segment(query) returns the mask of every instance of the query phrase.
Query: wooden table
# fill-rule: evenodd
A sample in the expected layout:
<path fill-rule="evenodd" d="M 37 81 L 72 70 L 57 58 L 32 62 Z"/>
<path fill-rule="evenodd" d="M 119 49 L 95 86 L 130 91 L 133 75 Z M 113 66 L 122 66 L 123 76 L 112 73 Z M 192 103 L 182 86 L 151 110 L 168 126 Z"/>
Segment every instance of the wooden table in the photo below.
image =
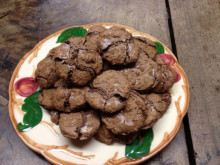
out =
<path fill-rule="evenodd" d="M 43 157 L 37 154 L 24 145 L 18 137 L 12 127 L 8 114 L 8 87 L 11 75 L 17 64 L 24 54 L 31 50 L 38 42 L 50 34 L 69 26 L 86 24 L 96 22 L 112 22 L 126 25 L 150 34 L 154 36 L 167 45 L 174 53 L 183 67 L 189 79 L 191 97 L 188 115 L 185 116 L 184 121 L 179 132 L 173 141 L 161 152 L 143 164 L 165 165 L 185 165 L 189 164 L 208 165 L 216 165 L 220 164 L 220 72 L 220 54 L 220 0 L 214 0 L 124 0 L 53 0 L 0 0 L 0 107 L 0 165 L 10 165 L 49 164 Z"/>

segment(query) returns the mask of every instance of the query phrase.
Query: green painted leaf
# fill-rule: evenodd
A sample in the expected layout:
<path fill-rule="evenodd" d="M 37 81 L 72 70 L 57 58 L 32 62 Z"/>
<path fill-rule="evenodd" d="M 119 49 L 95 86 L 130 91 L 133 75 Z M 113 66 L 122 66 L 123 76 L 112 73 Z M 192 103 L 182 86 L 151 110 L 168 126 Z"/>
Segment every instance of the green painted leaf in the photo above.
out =
<path fill-rule="evenodd" d="M 27 124 L 28 122 L 32 127 L 35 126 L 41 121 L 42 117 L 42 111 L 39 105 L 40 104 L 33 103 L 29 104 L 30 103 L 26 104 L 23 104 L 22 109 L 25 113 L 26 112 L 25 116 L 24 114 L 23 123 Z"/>
<path fill-rule="evenodd" d="M 39 94 L 41 91 L 41 90 L 34 92 L 33 94 L 28 97 L 27 96 L 24 100 L 25 104 L 27 102 L 31 102 L 32 101 L 36 103 L 38 103 L 37 99 Z"/>
<path fill-rule="evenodd" d="M 126 145 L 125 152 L 125 156 L 128 158 L 132 159 L 136 159 L 142 156 L 147 154 L 148 152 L 149 154 L 151 144 L 154 137 L 153 131 L 152 128 L 149 129 L 143 132 L 144 133 L 140 135 L 133 143 Z"/>
<path fill-rule="evenodd" d="M 18 123 L 18 130 L 22 132 L 24 132 L 29 130 L 33 127 L 31 127 L 27 124 L 26 126 L 26 124 Z"/>
<path fill-rule="evenodd" d="M 65 41 L 71 37 L 73 36 L 78 37 L 84 37 L 87 32 L 87 30 L 81 27 L 76 27 L 68 29 L 61 33 L 61 34 L 58 38 L 57 43 L 61 43 Z"/>
<path fill-rule="evenodd" d="M 40 92 L 39 90 L 28 97 L 24 100 L 24 104 L 22 106 L 22 111 L 26 112 L 23 118 L 23 123 L 18 123 L 18 127 L 19 131 L 23 131 L 22 132 L 30 130 L 30 129 L 39 124 L 41 120 L 43 115 L 40 105 L 38 103 L 37 99 Z"/>
<path fill-rule="evenodd" d="M 157 51 L 157 55 L 158 54 L 166 52 L 164 51 L 164 47 L 162 46 L 163 45 L 158 42 L 154 42 L 156 46 Z"/>

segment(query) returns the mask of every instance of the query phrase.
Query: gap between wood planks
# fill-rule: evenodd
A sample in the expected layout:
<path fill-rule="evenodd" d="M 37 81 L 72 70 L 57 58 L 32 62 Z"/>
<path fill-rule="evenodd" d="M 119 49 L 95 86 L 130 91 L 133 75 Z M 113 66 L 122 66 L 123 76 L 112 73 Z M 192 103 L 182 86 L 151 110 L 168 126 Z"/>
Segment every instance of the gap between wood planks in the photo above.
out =
<path fill-rule="evenodd" d="M 193 145 L 192 140 L 190 128 L 189 123 L 188 114 L 186 114 L 183 120 L 185 135 L 187 148 L 188 150 L 188 156 L 190 165 L 196 165 L 195 154 Z M 172 22 L 170 8 L 169 4 L 169 0 L 165 0 L 167 12 L 168 14 L 168 23 L 170 35 L 172 48 L 172 51 L 178 60 L 178 56 L 177 53 L 175 40 L 174 35 Z"/>

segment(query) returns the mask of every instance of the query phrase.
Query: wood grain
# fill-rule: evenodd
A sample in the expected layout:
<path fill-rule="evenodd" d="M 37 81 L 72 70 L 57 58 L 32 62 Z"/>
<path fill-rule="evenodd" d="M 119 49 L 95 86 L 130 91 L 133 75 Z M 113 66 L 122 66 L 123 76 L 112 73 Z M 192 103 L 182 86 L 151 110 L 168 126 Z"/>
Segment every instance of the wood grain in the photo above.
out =
<path fill-rule="evenodd" d="M 0 79 L 0 92 L 3 97 L 8 99 L 8 84 L 12 73 L 16 65 L 23 55 L 29 51 L 42 39 L 51 34 L 66 27 L 74 25 L 79 25 L 96 22 L 112 22 L 127 25 L 143 32 L 149 33 L 171 48 L 169 29 L 167 21 L 167 14 L 165 2 L 160 0 L 152 0 L 148 1 L 144 0 L 135 1 L 131 0 L 122 0 L 118 1 L 112 0 L 108 1 L 96 0 L 86 0 L 82 1 L 78 0 L 73 1 L 69 0 L 61 1 L 49 0 L 43 1 L 31 0 L 27 1 L 23 0 L 17 1 L 10 0 L 6 1 L 1 0 L 0 3 L 0 28 L 1 32 L 0 43 L 0 50 L 1 54 L 0 59 L 0 76 L 4 77 Z M 0 113 L 0 139 L 5 142 L 0 143 L 0 157 L 0 164 L 49 164 L 43 158 L 30 150 L 19 140 L 10 123 L 6 106 L 2 106 Z M 181 127 L 180 131 L 176 137 L 164 150 L 148 161 L 142 164 L 175 164 L 180 165 L 185 164 L 189 164 L 185 139 L 184 129 Z M 13 159 L 9 159 L 10 155 L 14 155 Z"/>
<path fill-rule="evenodd" d="M 191 98 L 188 115 L 189 115 L 189 120 L 191 131 L 193 144 L 195 152 L 197 165 L 216 165 L 220 163 L 220 110 L 220 76 L 219 71 L 220 67 L 220 58 L 219 54 L 220 50 L 219 43 L 220 39 L 220 35 L 219 31 L 220 27 L 220 4 L 219 0 L 196 0 L 192 1 L 188 0 L 182 1 L 170 0 L 170 5 L 175 38 L 179 60 L 181 65 L 182 65 L 188 76 L 189 80 L 191 94 Z"/>

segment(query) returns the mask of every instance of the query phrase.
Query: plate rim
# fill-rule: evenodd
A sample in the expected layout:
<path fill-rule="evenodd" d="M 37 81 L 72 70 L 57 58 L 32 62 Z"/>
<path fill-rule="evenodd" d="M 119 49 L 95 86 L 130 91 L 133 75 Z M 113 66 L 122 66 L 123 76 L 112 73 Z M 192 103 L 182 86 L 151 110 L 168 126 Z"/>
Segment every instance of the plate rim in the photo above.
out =
<path fill-rule="evenodd" d="M 35 45 L 35 47 L 25 54 L 21 59 L 14 70 L 12 76 L 10 80 L 8 92 L 9 92 L 9 101 L 8 106 L 9 116 L 14 129 L 16 133 L 23 143 L 27 146 L 32 150 L 42 155 L 45 159 L 51 163 L 57 164 L 64 163 L 66 164 L 67 162 L 62 160 L 62 162 L 56 161 L 52 158 L 46 155 L 39 149 L 34 147 L 30 144 L 23 138 L 22 134 L 23 133 L 18 131 L 16 123 L 17 123 L 14 116 L 12 104 L 13 100 L 12 97 L 14 81 L 19 70 L 21 66 L 27 58 L 32 53 L 47 40 L 61 33 L 65 30 L 74 27 L 78 27 L 78 26 L 89 29 L 88 28 L 95 25 L 110 26 L 117 26 L 125 28 L 127 30 L 133 34 L 134 33 L 138 34 L 138 35 L 146 37 L 163 45 L 165 50 L 175 58 L 175 62 L 174 66 L 176 69 L 177 67 L 180 72 L 184 82 L 184 84 L 186 87 L 185 93 L 186 97 L 185 105 L 183 107 L 182 114 L 180 117 L 180 121 L 177 126 L 176 123 L 173 129 L 174 133 L 169 138 L 166 142 L 163 143 L 162 144 L 163 140 L 161 141 L 162 145 L 158 145 L 155 149 L 146 155 L 140 158 L 134 160 L 130 159 L 126 159 L 130 161 L 127 161 L 122 164 L 135 164 L 143 162 L 147 160 L 155 155 L 165 148 L 173 139 L 177 134 L 179 131 L 183 118 L 186 114 L 188 110 L 190 97 L 188 80 L 184 71 L 178 62 L 176 57 L 175 56 L 168 47 L 154 37 L 146 33 L 142 32 L 139 31 L 127 26 L 119 24 L 113 23 L 89 23 L 91 24 L 81 25 L 77 25 L 68 27 L 58 31 L 48 36 Z M 74 164 L 73 162 L 68 162 L 69 165 L 69 163 Z"/>

